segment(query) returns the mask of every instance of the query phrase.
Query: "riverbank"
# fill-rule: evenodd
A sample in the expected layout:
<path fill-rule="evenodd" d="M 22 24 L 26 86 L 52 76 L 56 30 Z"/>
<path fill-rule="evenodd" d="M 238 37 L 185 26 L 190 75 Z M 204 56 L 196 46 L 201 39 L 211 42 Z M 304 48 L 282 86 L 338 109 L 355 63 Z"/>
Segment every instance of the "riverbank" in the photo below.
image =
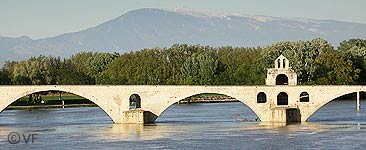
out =
<path fill-rule="evenodd" d="M 8 110 L 25 110 L 42 109 L 47 109 L 58 108 L 62 108 L 62 105 L 31 105 L 27 106 L 10 106 L 5 109 Z M 64 105 L 64 108 L 68 108 L 83 107 L 97 107 L 97 105 L 95 104 L 67 104 L 69 105 Z"/>
<path fill-rule="evenodd" d="M 65 107 L 63 108 L 82 107 L 97 107 L 97 105 L 87 99 L 84 98 L 79 96 L 67 93 L 63 93 L 61 96 L 58 94 L 54 94 L 40 95 L 38 100 L 34 100 L 34 95 L 32 100 L 30 101 L 28 96 L 23 97 L 19 99 L 6 108 L 6 110 L 26 110 L 41 109 L 62 108 L 63 105 Z"/>
<path fill-rule="evenodd" d="M 178 102 L 178 104 L 182 104 L 197 103 L 221 103 L 232 102 L 236 102 L 240 101 L 236 99 L 229 96 L 216 94 L 200 94 L 202 95 L 198 95 L 186 98 Z"/>

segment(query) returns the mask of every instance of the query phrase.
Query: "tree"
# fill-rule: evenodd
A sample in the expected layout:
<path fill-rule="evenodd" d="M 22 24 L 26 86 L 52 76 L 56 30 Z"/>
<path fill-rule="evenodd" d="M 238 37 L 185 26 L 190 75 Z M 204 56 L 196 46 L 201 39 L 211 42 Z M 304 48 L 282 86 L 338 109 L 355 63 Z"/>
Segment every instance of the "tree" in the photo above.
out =
<path fill-rule="evenodd" d="M 7 85 L 11 84 L 11 81 L 8 75 L 4 70 L 0 70 L 0 85 Z"/>
<path fill-rule="evenodd" d="M 317 68 L 315 72 L 315 77 L 314 75 L 313 80 L 316 84 L 331 85 L 342 85 L 353 84 L 358 78 L 358 73 L 361 71 L 358 69 L 354 70 L 352 66 L 352 61 L 348 59 L 343 55 L 337 51 L 329 50 L 327 52 L 322 54 L 316 59 L 315 64 L 315 68 Z M 333 61 L 336 60 L 338 61 Z"/>
<path fill-rule="evenodd" d="M 183 81 L 181 73 L 181 68 L 184 62 L 195 53 L 199 53 L 206 50 L 210 48 L 209 46 L 192 45 L 182 44 L 176 44 L 166 50 L 165 52 L 167 63 L 166 63 L 168 70 L 171 72 L 167 75 L 168 77 L 166 84 L 182 84 Z"/>
<path fill-rule="evenodd" d="M 96 83 L 99 84 L 103 82 L 102 80 L 103 76 L 104 73 L 101 72 L 105 72 L 103 71 L 107 70 L 108 64 L 112 62 L 115 58 L 119 57 L 119 54 L 117 53 L 109 54 L 111 53 L 97 53 L 93 56 L 95 57 L 89 57 L 89 59 L 87 61 L 87 68 L 90 76 L 94 77 L 96 79 Z"/>
<path fill-rule="evenodd" d="M 19 62 L 13 61 L 6 61 L 3 67 L 2 66 L 2 71 L 5 76 L 7 76 L 7 78 L 9 78 L 10 82 L 9 80 L 8 84 L 13 84 L 13 76 L 14 66 Z"/>
<path fill-rule="evenodd" d="M 217 57 L 216 57 L 214 52 L 209 50 L 203 53 L 196 53 L 194 54 L 190 57 L 186 59 L 181 68 L 182 78 L 184 84 L 191 84 L 208 85 L 213 84 L 214 79 L 217 67 Z"/>
<path fill-rule="evenodd" d="M 72 61 L 68 59 L 65 59 L 60 65 L 59 69 L 56 70 L 55 74 L 56 74 L 55 78 L 56 82 L 56 84 L 70 85 L 95 84 L 95 80 L 91 77 L 86 74 L 86 73 L 79 70 L 75 68 Z"/>
<path fill-rule="evenodd" d="M 115 59 L 110 63 L 109 63 L 106 71 L 105 71 L 108 77 L 108 81 L 104 82 L 106 84 L 121 84 L 125 85 L 127 84 L 131 84 L 132 73 L 133 73 L 136 68 L 133 58 L 134 53 L 132 51 L 131 53 L 127 53 L 123 54 L 119 57 Z"/>
<path fill-rule="evenodd" d="M 39 56 L 39 58 L 37 58 L 33 57 L 28 60 L 23 61 L 18 63 L 14 66 L 14 73 L 13 71 L 14 79 L 16 84 L 35 84 L 35 85 L 46 84 L 46 80 L 45 75 L 48 74 L 47 71 L 47 67 L 41 60 L 45 59 L 44 58 L 44 56 Z"/>
<path fill-rule="evenodd" d="M 82 52 L 72 56 L 70 59 L 65 59 L 61 60 L 60 57 L 43 56 L 33 57 L 27 60 L 18 62 L 12 61 L 7 61 L 2 69 L 0 69 L 0 84 L 115 84 L 143 84 L 148 85 L 181 84 L 209 85 L 213 84 L 220 85 L 243 85 L 264 84 L 267 69 L 272 67 L 275 59 L 282 54 L 290 60 L 291 66 L 298 75 L 298 80 L 300 84 L 350 84 L 354 83 L 361 84 L 366 84 L 366 40 L 358 39 L 352 39 L 342 42 L 336 52 L 328 42 L 322 39 L 314 39 L 309 41 L 281 42 L 266 47 L 248 48 L 227 46 L 214 48 L 207 46 L 180 44 L 176 44 L 168 48 L 156 48 L 144 49 L 140 51 L 127 53 L 121 55 L 117 53 L 102 53 Z"/>
<path fill-rule="evenodd" d="M 359 76 L 360 76 L 356 82 L 356 84 L 366 84 L 366 40 L 360 39 L 349 39 L 351 40 L 341 42 L 339 46 L 338 47 L 338 51 L 339 51 L 349 59 L 353 62 L 353 69 L 359 69 L 360 71 Z"/>
<path fill-rule="evenodd" d="M 81 52 L 76 54 L 72 56 L 71 56 L 69 64 L 70 62 L 70 67 L 74 68 L 76 71 L 86 73 L 84 74 L 88 74 L 88 66 L 87 68 L 90 59 L 95 56 L 95 54 L 91 52 Z"/>
<path fill-rule="evenodd" d="M 57 84 L 56 79 L 57 74 L 61 64 L 60 58 L 48 57 L 41 55 L 37 57 L 33 57 L 27 60 L 22 61 L 18 63 L 14 63 L 12 69 L 6 69 L 8 70 L 12 70 L 12 73 L 8 73 L 12 75 L 12 79 L 14 84 L 29 84 L 38 85 L 53 84 Z"/>
<path fill-rule="evenodd" d="M 259 72 L 257 67 L 256 62 L 262 50 L 260 47 L 256 48 L 235 48 L 228 46 L 223 47 L 219 47 L 217 52 L 218 58 L 217 76 L 215 80 L 215 84 L 222 85 L 238 85 L 259 84 L 263 84 L 265 77 Z"/>

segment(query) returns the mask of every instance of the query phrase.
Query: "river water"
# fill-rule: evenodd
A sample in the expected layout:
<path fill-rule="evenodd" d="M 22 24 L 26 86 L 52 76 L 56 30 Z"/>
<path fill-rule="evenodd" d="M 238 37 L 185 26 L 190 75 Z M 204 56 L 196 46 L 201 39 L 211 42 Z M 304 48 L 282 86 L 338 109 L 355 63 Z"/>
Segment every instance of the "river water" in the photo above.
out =
<path fill-rule="evenodd" d="M 154 125 L 133 125 L 113 124 L 112 120 L 98 107 L 37 110 L 6 110 L 0 114 L 0 149 L 212 149 L 335 149 L 366 149 L 366 107 L 362 107 L 360 113 L 355 110 L 355 101 L 333 101 L 311 117 L 308 123 L 288 125 L 278 124 L 268 124 L 256 122 L 256 115 L 247 107 L 240 102 L 228 103 L 203 103 L 184 105 L 173 105 L 159 117 Z M 20 141 L 14 144 L 9 143 L 8 135 L 12 132 L 16 132 Z"/>

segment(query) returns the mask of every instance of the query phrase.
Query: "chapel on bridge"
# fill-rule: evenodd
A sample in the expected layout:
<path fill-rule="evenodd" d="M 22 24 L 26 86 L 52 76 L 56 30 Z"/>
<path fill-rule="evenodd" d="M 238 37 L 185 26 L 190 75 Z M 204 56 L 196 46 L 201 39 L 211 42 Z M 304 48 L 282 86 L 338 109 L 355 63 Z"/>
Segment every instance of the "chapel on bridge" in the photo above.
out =
<path fill-rule="evenodd" d="M 289 65 L 289 60 L 281 54 L 274 62 L 274 64 L 275 68 L 270 68 L 267 70 L 266 85 L 297 85 L 297 75 L 295 71 L 291 69 L 291 68 Z"/>

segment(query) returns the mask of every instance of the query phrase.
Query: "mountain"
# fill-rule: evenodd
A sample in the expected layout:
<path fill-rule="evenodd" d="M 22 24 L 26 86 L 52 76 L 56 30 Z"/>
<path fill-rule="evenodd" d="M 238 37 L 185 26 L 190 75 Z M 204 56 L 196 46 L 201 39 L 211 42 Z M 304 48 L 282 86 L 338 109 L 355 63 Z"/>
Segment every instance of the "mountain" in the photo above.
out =
<path fill-rule="evenodd" d="M 319 37 L 328 40 L 334 45 L 338 45 L 339 42 L 352 38 L 366 38 L 366 24 L 325 20 L 321 20 L 294 18 L 283 18 L 263 16 L 255 16 L 217 12 L 213 12 L 184 9 L 169 10 L 153 9 L 138 9 L 127 13 L 119 17 L 96 26 L 82 31 L 72 33 L 68 33 L 53 37 L 35 40 L 25 36 L 17 38 L 0 37 L 0 64 L 7 60 L 21 60 L 33 56 L 37 56 L 41 54 L 68 57 L 81 51 L 120 52 L 127 52 L 133 50 L 139 50 L 143 48 L 160 47 L 166 47 L 176 43 L 201 44 L 201 45 L 220 46 L 228 45 L 235 46 L 265 46 L 279 41 L 290 40 L 305 40 Z"/>

